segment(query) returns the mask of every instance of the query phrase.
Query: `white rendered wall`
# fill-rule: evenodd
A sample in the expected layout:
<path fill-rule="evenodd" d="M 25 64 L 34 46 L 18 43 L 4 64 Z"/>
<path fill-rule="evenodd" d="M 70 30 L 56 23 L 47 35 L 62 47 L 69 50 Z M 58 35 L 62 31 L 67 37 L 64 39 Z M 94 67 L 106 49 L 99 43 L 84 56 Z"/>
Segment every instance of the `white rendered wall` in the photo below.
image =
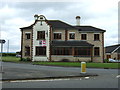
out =
<path fill-rule="evenodd" d="M 49 38 L 50 26 L 44 21 L 42 21 L 42 26 L 40 20 L 39 22 L 35 22 L 37 23 L 33 26 L 33 60 L 31 61 L 48 61 L 49 57 Z M 35 53 L 36 53 L 35 48 L 36 46 L 40 46 L 39 41 L 41 40 L 37 40 L 37 31 L 45 31 L 45 35 L 46 45 L 46 56 L 36 56 Z M 46 33 L 47 33 L 47 34 L 46 35 Z"/>

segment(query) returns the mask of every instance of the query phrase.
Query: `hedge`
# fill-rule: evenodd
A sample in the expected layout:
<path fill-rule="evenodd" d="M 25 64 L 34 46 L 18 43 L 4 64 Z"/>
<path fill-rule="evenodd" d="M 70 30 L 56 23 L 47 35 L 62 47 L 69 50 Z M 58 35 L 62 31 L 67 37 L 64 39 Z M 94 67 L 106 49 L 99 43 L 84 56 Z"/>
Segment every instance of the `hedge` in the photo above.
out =
<path fill-rule="evenodd" d="M 16 53 L 2 53 L 2 56 L 16 56 Z"/>

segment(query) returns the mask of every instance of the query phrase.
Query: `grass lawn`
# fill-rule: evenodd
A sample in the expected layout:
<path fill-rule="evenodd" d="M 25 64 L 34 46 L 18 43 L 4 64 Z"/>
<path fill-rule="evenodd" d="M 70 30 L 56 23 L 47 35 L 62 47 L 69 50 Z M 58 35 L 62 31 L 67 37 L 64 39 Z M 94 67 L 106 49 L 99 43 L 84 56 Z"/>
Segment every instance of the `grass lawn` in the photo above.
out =
<path fill-rule="evenodd" d="M 79 62 L 32 62 L 33 64 L 42 65 L 47 65 L 60 66 L 74 67 L 80 67 L 81 65 L 81 63 Z M 86 63 L 87 68 L 113 68 L 114 69 L 115 68 L 119 68 L 120 70 L 120 63 Z M 3 56 L 2 59 L 4 62 L 16 62 L 17 63 L 21 62 L 25 62 L 28 63 L 25 61 L 20 61 L 20 58 L 18 58 L 14 56 Z"/>
<path fill-rule="evenodd" d="M 14 56 L 3 56 L 2 59 L 2 61 L 9 62 L 19 62 L 20 60 L 21 59 Z"/>
<path fill-rule="evenodd" d="M 67 66 L 70 67 L 68 66 L 75 67 L 80 67 L 81 65 L 81 63 L 77 62 L 33 62 L 33 64 L 47 65 L 60 66 Z M 117 64 L 120 64 L 120 63 L 86 63 L 87 68 L 120 68 L 120 66 Z"/>

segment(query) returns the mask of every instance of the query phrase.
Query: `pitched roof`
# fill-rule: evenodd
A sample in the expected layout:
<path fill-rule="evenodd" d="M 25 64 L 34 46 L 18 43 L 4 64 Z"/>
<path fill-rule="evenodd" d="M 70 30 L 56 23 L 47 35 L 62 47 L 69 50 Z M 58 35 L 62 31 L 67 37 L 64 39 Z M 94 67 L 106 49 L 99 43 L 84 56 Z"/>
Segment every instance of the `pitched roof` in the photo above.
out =
<path fill-rule="evenodd" d="M 62 21 L 58 20 L 48 20 L 45 22 L 49 22 L 47 23 L 51 25 L 53 29 L 62 29 L 67 30 L 68 29 L 79 30 L 79 32 L 105 32 L 105 30 L 101 29 L 91 26 L 73 26 L 66 23 Z M 33 26 L 37 21 L 35 23 L 27 27 L 23 27 L 19 29 L 32 29 Z"/>
<path fill-rule="evenodd" d="M 75 40 L 77 41 L 52 41 L 51 45 L 54 47 L 92 47 L 95 46 L 85 41 L 79 41 Z"/>
<path fill-rule="evenodd" d="M 58 28 L 61 29 L 78 29 L 66 23 L 59 20 L 47 20 L 48 24 L 49 24 L 53 27 L 51 28 L 58 29 Z M 35 23 L 27 27 L 23 27 L 19 29 L 32 29 L 33 26 L 36 22 Z"/>
<path fill-rule="evenodd" d="M 105 47 L 105 51 L 106 53 L 119 52 L 120 54 L 120 44 L 116 44 L 118 45 L 114 45 Z"/>
<path fill-rule="evenodd" d="M 73 26 L 75 27 L 80 30 L 78 31 L 80 32 L 105 32 L 105 30 L 101 29 L 91 26 Z"/>
<path fill-rule="evenodd" d="M 58 28 L 61 29 L 59 28 L 70 29 L 78 29 L 62 21 L 58 20 L 48 20 L 48 22 L 51 26 L 52 25 L 53 28 Z"/>

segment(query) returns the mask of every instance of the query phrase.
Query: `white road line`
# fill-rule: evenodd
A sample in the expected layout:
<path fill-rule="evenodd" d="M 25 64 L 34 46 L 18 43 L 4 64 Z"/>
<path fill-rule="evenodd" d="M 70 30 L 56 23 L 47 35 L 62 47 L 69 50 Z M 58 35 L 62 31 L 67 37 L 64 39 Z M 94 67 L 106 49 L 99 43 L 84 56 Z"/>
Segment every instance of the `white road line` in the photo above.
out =
<path fill-rule="evenodd" d="M 69 79 L 51 79 L 47 80 L 21 80 L 9 81 L 3 81 L 6 82 L 10 82 L 14 83 L 19 82 L 45 82 L 52 81 L 56 81 L 67 80 L 71 80 Z"/>
<path fill-rule="evenodd" d="M 116 78 L 120 78 L 120 75 L 119 75 L 117 76 L 116 77 Z"/>
<path fill-rule="evenodd" d="M 89 79 L 91 77 L 85 77 L 85 79 Z"/>

